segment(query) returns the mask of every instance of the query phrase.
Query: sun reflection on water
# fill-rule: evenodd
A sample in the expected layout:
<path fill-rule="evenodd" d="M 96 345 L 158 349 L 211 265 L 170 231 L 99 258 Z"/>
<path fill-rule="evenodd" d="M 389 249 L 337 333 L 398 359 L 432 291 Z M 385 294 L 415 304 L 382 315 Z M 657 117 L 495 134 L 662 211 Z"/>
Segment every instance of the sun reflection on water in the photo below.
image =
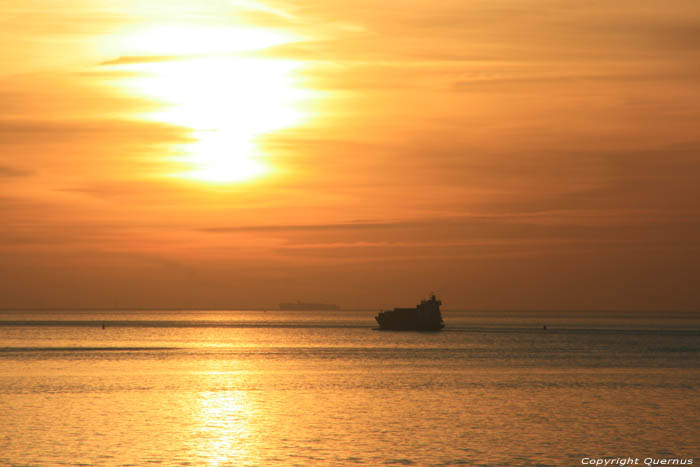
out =
<path fill-rule="evenodd" d="M 198 406 L 193 418 L 197 428 L 197 442 L 195 459 L 208 459 L 208 465 L 215 466 L 243 460 L 249 456 L 246 450 L 250 434 L 250 423 L 251 411 L 246 402 L 246 395 L 245 391 L 224 390 L 220 391 L 210 391 L 199 393 L 197 401 Z"/>

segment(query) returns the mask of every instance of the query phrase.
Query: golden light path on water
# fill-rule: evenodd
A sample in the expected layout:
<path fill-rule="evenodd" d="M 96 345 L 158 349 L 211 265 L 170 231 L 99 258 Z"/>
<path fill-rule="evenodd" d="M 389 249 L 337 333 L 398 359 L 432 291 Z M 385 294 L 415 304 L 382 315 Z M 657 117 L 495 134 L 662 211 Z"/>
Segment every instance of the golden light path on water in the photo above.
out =
<path fill-rule="evenodd" d="M 196 446 L 197 452 L 192 453 L 194 458 L 209 459 L 208 465 L 213 466 L 224 464 L 229 464 L 232 459 L 239 461 L 247 458 L 251 455 L 246 450 L 248 438 L 254 434 L 250 432 L 249 421 L 250 415 L 249 410 L 246 406 L 246 395 L 244 391 L 206 391 L 198 394 L 193 423 L 197 428 L 197 436 L 198 442 Z M 223 385 L 228 382 L 225 373 L 222 378 Z"/>
<path fill-rule="evenodd" d="M 177 27 L 162 27 L 139 32 L 124 40 L 128 51 L 133 43 L 147 43 L 153 59 L 117 61 L 109 66 L 121 71 L 131 72 L 116 83 L 123 93 L 160 103 L 158 110 L 138 115 L 136 118 L 190 128 L 190 142 L 173 148 L 169 157 L 176 169 L 164 175 L 208 182 L 224 183 L 246 181 L 274 171 L 265 161 L 265 155 L 258 144 L 259 138 L 276 130 L 303 124 L 310 114 L 305 108 L 314 92 L 297 87 L 296 75 L 305 65 L 298 61 L 255 57 L 253 51 L 293 41 L 292 37 L 260 29 L 224 29 Z"/>

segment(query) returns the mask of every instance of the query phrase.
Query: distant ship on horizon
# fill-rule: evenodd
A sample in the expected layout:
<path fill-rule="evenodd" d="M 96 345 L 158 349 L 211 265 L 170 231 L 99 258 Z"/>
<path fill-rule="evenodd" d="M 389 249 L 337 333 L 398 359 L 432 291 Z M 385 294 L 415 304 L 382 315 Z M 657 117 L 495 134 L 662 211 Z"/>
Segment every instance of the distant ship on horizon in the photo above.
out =
<path fill-rule="evenodd" d="M 427 331 L 440 331 L 444 326 L 440 308 L 442 301 L 436 298 L 435 294 L 432 294 L 428 300 L 423 299 L 415 308 L 396 308 L 393 310 L 380 312 L 375 318 L 381 330 L 404 330 Z"/>
<path fill-rule="evenodd" d="M 340 310 L 339 306 L 335 304 L 314 303 L 298 301 L 296 302 L 279 303 L 279 310 L 290 311 L 329 311 Z"/>

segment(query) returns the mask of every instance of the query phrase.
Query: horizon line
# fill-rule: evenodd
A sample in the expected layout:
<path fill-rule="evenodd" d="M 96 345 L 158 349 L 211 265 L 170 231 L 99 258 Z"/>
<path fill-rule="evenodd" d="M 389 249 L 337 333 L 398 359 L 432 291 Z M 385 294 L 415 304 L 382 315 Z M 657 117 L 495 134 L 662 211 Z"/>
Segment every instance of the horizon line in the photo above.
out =
<path fill-rule="evenodd" d="M 303 311 L 326 312 L 349 311 L 384 311 L 382 307 L 362 307 L 342 308 L 331 310 L 283 310 L 277 307 L 229 307 L 213 306 L 191 307 L 165 307 L 161 306 L 147 307 L 101 307 L 0 307 L 0 312 L 46 311 L 50 312 L 89 311 L 271 311 L 288 312 Z M 442 312 L 474 312 L 478 313 L 489 312 L 590 312 L 598 313 L 603 312 L 619 312 L 626 313 L 641 312 L 652 313 L 656 312 L 669 313 L 700 313 L 698 309 L 650 309 L 628 308 L 511 308 L 443 308 Z"/>

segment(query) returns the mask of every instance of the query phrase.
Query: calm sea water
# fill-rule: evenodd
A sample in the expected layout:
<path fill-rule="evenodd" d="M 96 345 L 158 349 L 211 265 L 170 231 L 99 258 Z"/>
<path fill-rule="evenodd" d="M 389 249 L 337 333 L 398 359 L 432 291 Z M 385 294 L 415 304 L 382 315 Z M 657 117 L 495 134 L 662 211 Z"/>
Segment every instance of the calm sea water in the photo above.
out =
<path fill-rule="evenodd" d="M 372 312 L 295 312 L 223 311 L 219 312 L 132 312 L 0 313 L 0 465 L 224 465 L 239 466 L 300 465 L 581 465 L 581 458 L 624 457 L 674 459 L 700 461 L 700 313 L 444 312 L 447 327 L 440 333 L 376 332 Z"/>

